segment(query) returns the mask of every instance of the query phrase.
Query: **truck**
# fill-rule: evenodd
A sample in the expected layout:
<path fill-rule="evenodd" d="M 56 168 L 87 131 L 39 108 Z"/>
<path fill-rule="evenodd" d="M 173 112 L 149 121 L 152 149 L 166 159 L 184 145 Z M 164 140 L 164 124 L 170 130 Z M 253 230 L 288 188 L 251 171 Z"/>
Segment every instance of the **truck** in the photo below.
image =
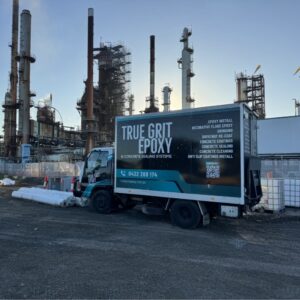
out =
<path fill-rule="evenodd" d="M 113 147 L 101 147 L 93 149 L 87 156 L 80 178 L 75 182 L 74 195 L 84 197 L 88 202 L 90 207 L 100 213 L 107 214 L 121 207 L 132 208 L 137 203 L 141 204 L 142 212 L 150 214 L 169 214 L 172 223 L 183 228 L 195 228 L 200 225 L 208 225 L 211 218 L 219 215 L 229 217 L 241 217 L 243 213 L 258 203 L 262 195 L 260 179 L 260 161 L 257 155 L 257 116 L 247 105 L 239 103 L 231 104 L 166 112 L 116 117 L 115 124 L 115 141 Z"/>

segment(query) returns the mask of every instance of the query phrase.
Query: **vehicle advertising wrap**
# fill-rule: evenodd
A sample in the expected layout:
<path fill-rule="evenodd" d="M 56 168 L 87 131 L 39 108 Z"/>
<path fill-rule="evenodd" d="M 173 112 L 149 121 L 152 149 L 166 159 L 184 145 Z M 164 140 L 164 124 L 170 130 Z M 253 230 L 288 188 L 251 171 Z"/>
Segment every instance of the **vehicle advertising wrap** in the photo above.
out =
<path fill-rule="evenodd" d="M 240 111 L 240 106 L 232 106 L 228 108 L 204 110 L 194 109 L 187 111 L 124 117 L 117 118 L 116 125 L 116 188 L 123 188 L 139 190 L 155 191 L 235 197 L 241 196 Z"/>

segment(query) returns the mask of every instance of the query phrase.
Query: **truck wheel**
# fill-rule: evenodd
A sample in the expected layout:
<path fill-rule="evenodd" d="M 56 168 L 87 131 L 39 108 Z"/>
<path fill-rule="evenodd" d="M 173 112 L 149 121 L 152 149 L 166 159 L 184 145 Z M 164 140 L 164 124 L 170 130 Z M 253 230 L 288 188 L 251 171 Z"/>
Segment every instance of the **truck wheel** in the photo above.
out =
<path fill-rule="evenodd" d="M 170 214 L 171 220 L 173 224 L 185 229 L 191 229 L 196 228 L 199 224 L 201 220 L 201 215 L 200 210 L 196 203 L 188 200 L 184 201 L 180 200 L 176 200 L 173 204 L 170 209 Z"/>
<path fill-rule="evenodd" d="M 110 214 L 113 208 L 112 198 L 111 194 L 107 191 L 103 190 L 99 190 L 92 196 L 90 204 L 95 211 L 102 214 Z"/>

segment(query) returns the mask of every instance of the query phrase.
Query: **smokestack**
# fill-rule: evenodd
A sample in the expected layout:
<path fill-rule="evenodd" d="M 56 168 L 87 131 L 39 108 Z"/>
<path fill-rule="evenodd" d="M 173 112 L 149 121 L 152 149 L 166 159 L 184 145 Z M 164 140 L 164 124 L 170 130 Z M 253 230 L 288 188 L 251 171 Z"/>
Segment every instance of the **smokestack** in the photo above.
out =
<path fill-rule="evenodd" d="M 154 106 L 155 92 L 155 37 L 156 36 L 152 35 L 150 37 L 150 106 Z"/>
<path fill-rule="evenodd" d="M 150 106 L 149 107 L 145 109 L 145 113 L 157 112 L 160 110 L 156 107 L 155 102 L 155 37 L 156 36 L 152 35 L 150 37 L 150 94 L 149 99 L 146 99 L 150 102 Z"/>
<path fill-rule="evenodd" d="M 13 0 L 12 19 L 12 33 L 11 56 L 11 61 L 10 84 L 10 92 L 6 95 L 4 109 L 5 107 L 5 130 L 4 134 L 5 150 L 5 155 L 11 157 L 16 157 L 16 110 L 17 88 L 17 82 L 18 78 L 17 73 L 17 62 L 16 58 L 18 49 L 18 37 L 19 15 L 19 0 Z"/>
<path fill-rule="evenodd" d="M 31 15 L 29 10 L 23 10 L 21 14 L 21 21 L 20 44 L 20 52 L 18 57 L 16 57 L 20 60 L 19 71 L 19 100 L 20 104 L 19 115 L 19 132 L 22 136 L 22 144 L 29 144 L 30 130 L 30 99 L 31 95 L 30 90 L 30 64 L 36 61 L 31 55 Z"/>
<path fill-rule="evenodd" d="M 87 133 L 86 150 L 86 154 L 88 154 L 94 146 L 94 132 L 93 128 L 94 124 L 93 105 L 93 52 L 94 18 L 94 12 L 93 8 L 88 8 L 88 32 L 87 65 L 87 79 L 86 83 L 87 105 Z"/>

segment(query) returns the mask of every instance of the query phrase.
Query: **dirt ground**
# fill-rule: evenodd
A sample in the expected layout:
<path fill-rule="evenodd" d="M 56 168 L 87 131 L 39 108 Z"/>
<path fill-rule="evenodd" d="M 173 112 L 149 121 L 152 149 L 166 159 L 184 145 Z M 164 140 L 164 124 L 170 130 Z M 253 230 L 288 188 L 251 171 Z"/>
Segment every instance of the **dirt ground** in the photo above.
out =
<path fill-rule="evenodd" d="M 100 215 L 78 207 L 60 208 L 12 198 L 10 193 L 15 187 L 0 187 L 0 298 L 32 298 L 36 299 L 75 298 L 190 298 L 300 298 L 300 210 L 289 210 L 282 215 L 262 214 L 255 214 L 237 220 L 218 218 L 207 227 L 194 230 L 185 230 L 172 226 L 167 217 L 151 217 L 142 214 L 139 208 L 107 215 Z"/>

